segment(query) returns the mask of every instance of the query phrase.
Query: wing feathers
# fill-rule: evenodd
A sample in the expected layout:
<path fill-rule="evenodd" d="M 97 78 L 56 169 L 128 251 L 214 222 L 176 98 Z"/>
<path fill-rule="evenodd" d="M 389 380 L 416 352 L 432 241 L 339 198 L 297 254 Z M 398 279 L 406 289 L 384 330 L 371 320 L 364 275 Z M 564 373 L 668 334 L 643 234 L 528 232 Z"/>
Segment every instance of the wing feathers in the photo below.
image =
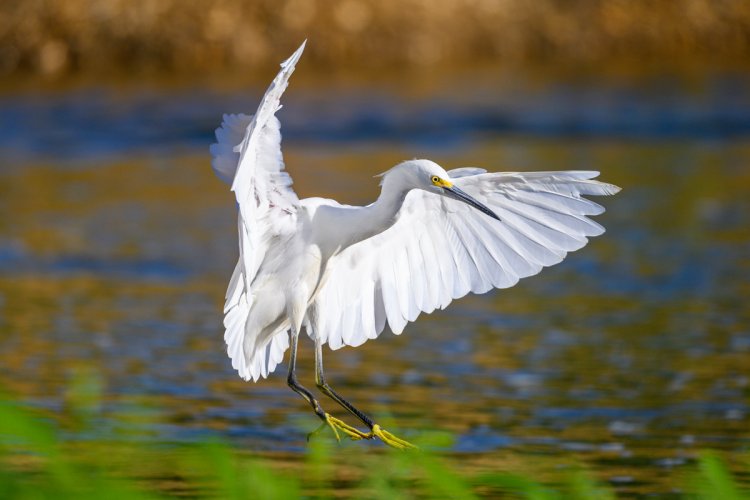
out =
<path fill-rule="evenodd" d="M 248 125 L 251 121 L 254 115 L 236 114 L 224 114 L 222 125 L 215 132 L 217 142 L 211 145 L 209 149 L 212 159 L 212 167 L 217 176 L 224 182 L 228 184 L 232 184 L 239 159 L 239 154 L 234 151 L 235 146 L 241 142 Z"/>
<path fill-rule="evenodd" d="M 394 333 L 400 334 L 408 322 L 414 321 L 421 312 L 431 312 L 470 292 L 483 293 L 493 288 L 506 288 L 514 285 L 521 278 L 536 274 L 544 267 L 559 263 L 568 253 L 584 246 L 590 237 L 600 235 L 605 229 L 587 216 L 600 214 L 605 209 L 583 195 L 610 195 L 620 190 L 615 186 L 594 181 L 599 172 L 585 171 L 518 173 L 486 173 L 481 169 L 466 168 L 450 171 L 457 185 L 496 211 L 502 221 L 497 221 L 459 202 L 421 191 L 409 193 L 394 225 L 376 237 L 359 243 L 343 251 L 331 268 L 329 277 L 316 298 L 317 312 L 323 316 L 347 317 L 345 321 L 332 321 L 324 317 L 319 322 L 319 329 L 331 348 L 359 344 L 378 335 L 388 324 Z M 347 291 L 342 297 L 336 292 L 342 289 Z M 348 266 L 340 265 L 348 258 Z M 357 321 L 349 321 L 350 314 Z"/>
<path fill-rule="evenodd" d="M 245 380 L 265 377 L 279 363 L 288 344 L 285 333 L 287 326 L 274 331 L 267 323 L 259 322 L 258 318 L 274 322 L 274 318 L 265 318 L 267 308 L 254 302 L 254 283 L 264 281 L 257 279 L 272 241 L 294 232 L 299 201 L 291 187 L 292 181 L 285 168 L 280 145 L 281 141 L 280 124 L 275 114 L 280 107 L 280 98 L 287 86 L 288 80 L 304 48 L 304 43 L 282 66 L 280 71 L 266 92 L 254 115 L 224 115 L 222 125 L 216 131 L 217 142 L 210 147 L 213 169 L 221 180 L 230 184 L 238 204 L 239 258 L 227 290 L 224 312 L 225 340 L 232 365 Z M 262 302 L 266 294 L 260 292 L 258 300 Z"/>
<path fill-rule="evenodd" d="M 399 303 L 398 288 L 398 282 L 396 273 L 395 262 L 392 260 L 386 260 L 381 268 L 380 277 L 382 284 L 382 293 L 385 310 L 388 323 L 395 334 L 400 334 L 407 323 Z"/>
<path fill-rule="evenodd" d="M 470 276 L 466 275 L 477 271 L 469 267 L 471 264 L 467 251 L 455 229 L 454 225 L 446 218 L 442 226 L 442 231 L 447 237 L 451 256 L 454 264 L 452 276 L 454 278 L 453 283 L 453 297 L 461 297 L 467 294 L 471 289 Z M 434 265 L 445 265 L 450 263 L 443 262 L 439 262 Z"/>
<path fill-rule="evenodd" d="M 421 231 L 418 240 L 418 249 L 413 253 L 418 256 L 420 261 L 425 283 L 425 291 L 421 308 L 424 312 L 429 313 L 433 312 L 435 308 L 440 308 L 444 301 L 441 292 L 444 288 L 442 284 L 442 274 L 440 266 L 428 266 L 427 263 L 434 262 L 439 262 L 435 256 L 435 249 L 430 237 Z"/>
<path fill-rule="evenodd" d="M 374 281 L 371 279 L 364 279 L 362 283 L 363 287 L 360 294 L 361 315 L 360 319 L 362 327 L 362 335 L 367 339 L 375 338 L 379 332 L 376 328 L 376 314 L 375 309 L 376 307 L 374 293 Z"/>
<path fill-rule="evenodd" d="M 499 198 L 491 204 L 492 208 L 503 210 L 514 215 L 539 227 L 539 231 L 549 231 L 562 234 L 567 238 L 578 241 L 585 241 L 585 236 L 595 236 L 599 234 L 600 225 L 592 220 L 570 213 L 564 213 L 549 209 L 541 208 L 535 205 L 523 205 Z"/>

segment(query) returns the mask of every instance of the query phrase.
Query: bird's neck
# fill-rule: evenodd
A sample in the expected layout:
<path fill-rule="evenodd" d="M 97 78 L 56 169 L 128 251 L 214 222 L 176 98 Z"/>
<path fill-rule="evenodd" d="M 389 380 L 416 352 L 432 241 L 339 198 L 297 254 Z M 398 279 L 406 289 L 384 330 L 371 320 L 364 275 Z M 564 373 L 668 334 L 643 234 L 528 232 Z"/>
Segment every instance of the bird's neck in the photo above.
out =
<path fill-rule="evenodd" d="M 403 187 L 392 187 L 385 184 L 377 200 L 374 203 L 362 208 L 367 217 L 371 218 L 373 226 L 372 231 L 367 237 L 373 236 L 389 228 L 396 222 L 398 214 L 410 189 Z"/>
<path fill-rule="evenodd" d="M 339 241 L 339 250 L 340 250 L 381 233 L 389 228 L 396 222 L 398 214 L 410 189 L 406 188 L 394 188 L 385 184 L 377 200 L 369 205 L 361 207 L 348 207 L 344 213 L 339 214 L 344 217 L 338 217 L 338 223 L 347 226 L 345 241 Z"/>

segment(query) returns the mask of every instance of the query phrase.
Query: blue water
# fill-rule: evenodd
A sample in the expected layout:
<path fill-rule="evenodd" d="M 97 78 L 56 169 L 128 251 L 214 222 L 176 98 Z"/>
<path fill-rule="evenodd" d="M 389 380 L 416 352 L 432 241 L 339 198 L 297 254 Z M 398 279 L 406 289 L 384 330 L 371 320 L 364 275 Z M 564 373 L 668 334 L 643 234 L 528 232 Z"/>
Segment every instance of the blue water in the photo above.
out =
<path fill-rule="evenodd" d="M 390 85 L 351 86 L 338 82 L 331 88 L 292 88 L 285 97 L 284 124 L 285 138 L 298 144 L 335 144 L 352 145 L 385 142 L 431 148 L 450 148 L 477 137 L 516 134 L 532 137 L 597 139 L 714 141 L 739 139 L 750 135 L 750 77 L 745 73 L 724 73 L 696 79 L 673 76 L 650 77 L 624 82 L 586 78 L 567 81 L 530 81 L 505 77 L 500 82 L 485 74 L 457 79 L 420 93 L 406 82 L 394 82 Z M 0 96 L 0 153 L 15 162 L 49 158 L 65 162 L 138 154 L 167 155 L 180 151 L 204 151 L 223 112 L 251 112 L 264 90 L 258 87 L 217 90 L 184 85 L 168 89 L 143 85 L 117 89 L 95 86 L 60 92 L 32 91 Z"/>

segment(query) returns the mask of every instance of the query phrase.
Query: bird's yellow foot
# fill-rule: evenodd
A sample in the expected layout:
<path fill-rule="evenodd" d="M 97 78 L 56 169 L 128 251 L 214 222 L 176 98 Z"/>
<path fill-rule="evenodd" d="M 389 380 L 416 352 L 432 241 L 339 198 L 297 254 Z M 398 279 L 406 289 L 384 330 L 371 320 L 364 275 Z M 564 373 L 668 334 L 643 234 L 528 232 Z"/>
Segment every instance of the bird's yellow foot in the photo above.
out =
<path fill-rule="evenodd" d="M 409 449 L 418 449 L 418 447 L 402 439 L 383 429 L 377 424 L 374 425 L 369 433 L 365 433 L 356 428 L 351 426 L 327 413 L 320 418 L 324 421 L 319 428 L 307 435 L 308 440 L 325 428 L 328 427 L 332 430 L 337 440 L 340 441 L 340 437 L 339 430 L 354 441 L 361 440 L 370 440 L 376 438 L 380 439 L 383 443 L 394 448 L 402 450 Z"/>
<path fill-rule="evenodd" d="M 409 449 L 418 449 L 418 447 L 398 437 L 383 429 L 376 423 L 372 428 L 371 432 L 364 437 L 368 439 L 372 439 L 375 437 L 379 438 L 385 444 L 394 448 L 402 450 Z"/>
<path fill-rule="evenodd" d="M 349 437 L 353 440 L 372 439 L 371 433 L 365 433 L 356 428 L 351 426 L 327 413 L 326 412 L 322 418 L 323 422 L 320 427 L 308 435 L 308 440 L 316 434 L 326 427 L 330 427 L 338 441 L 340 441 L 340 437 L 339 430 Z"/>

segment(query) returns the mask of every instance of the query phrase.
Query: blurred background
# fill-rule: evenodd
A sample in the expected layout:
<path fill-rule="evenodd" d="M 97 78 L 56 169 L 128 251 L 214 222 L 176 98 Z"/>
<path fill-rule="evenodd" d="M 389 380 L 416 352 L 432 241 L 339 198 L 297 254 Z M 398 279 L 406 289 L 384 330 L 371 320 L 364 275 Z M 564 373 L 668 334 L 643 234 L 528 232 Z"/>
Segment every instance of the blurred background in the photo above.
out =
<path fill-rule="evenodd" d="M 226 0 L 183 2 L 175 0 L 141 0 L 133 3 L 120 0 L 6 0 L 0 19 L 0 73 L 52 74 L 108 71 L 128 75 L 139 72 L 245 70 L 276 64 L 300 39 L 312 39 L 306 57 L 311 68 L 389 70 L 399 67 L 430 66 L 483 61 L 498 64 L 559 61 L 563 65 L 582 62 L 601 63 L 619 59 L 659 65 L 676 58 L 733 61 L 749 56 L 750 6 L 741 0 L 694 0 L 653 2 L 646 0 L 544 0 L 536 2 L 517 0 L 409 0 L 405 1 L 339 0 L 330 3 L 318 0 Z"/>
<path fill-rule="evenodd" d="M 378 194 L 376 174 L 405 159 L 425 156 L 447 167 L 480 166 L 493 170 L 594 169 L 624 190 L 603 201 L 607 233 L 560 264 L 507 290 L 466 298 L 411 325 L 400 338 L 388 333 L 356 350 L 346 348 L 326 356 L 330 381 L 340 392 L 410 438 L 429 428 L 454 436 L 441 452 L 458 458 L 465 471 L 512 471 L 555 483 L 571 464 L 582 464 L 623 496 L 676 494 L 699 449 L 717 449 L 733 468 L 746 459 L 750 440 L 750 84 L 750 3 L 741 0 L 629 1 L 412 0 L 405 2 L 365 0 L 210 1 L 4 0 L 0 12 L 0 385 L 15 401 L 56 425 L 60 441 L 82 450 L 115 436 L 173 446 L 217 437 L 286 469 L 305 460 L 305 434 L 319 425 L 304 402 L 285 386 L 284 366 L 261 384 L 243 383 L 232 370 L 222 340 L 222 298 L 237 255 L 235 207 L 232 194 L 212 174 L 207 150 L 223 112 L 252 112 L 278 66 L 305 38 L 309 40 L 280 111 L 286 161 L 299 196 L 328 196 L 345 203 L 367 204 Z M 74 425 L 82 381 L 94 397 L 92 426 L 83 432 Z M 312 343 L 301 341 L 300 378 L 313 387 Z M 177 480 L 167 475 L 149 486 L 169 493 Z"/>

